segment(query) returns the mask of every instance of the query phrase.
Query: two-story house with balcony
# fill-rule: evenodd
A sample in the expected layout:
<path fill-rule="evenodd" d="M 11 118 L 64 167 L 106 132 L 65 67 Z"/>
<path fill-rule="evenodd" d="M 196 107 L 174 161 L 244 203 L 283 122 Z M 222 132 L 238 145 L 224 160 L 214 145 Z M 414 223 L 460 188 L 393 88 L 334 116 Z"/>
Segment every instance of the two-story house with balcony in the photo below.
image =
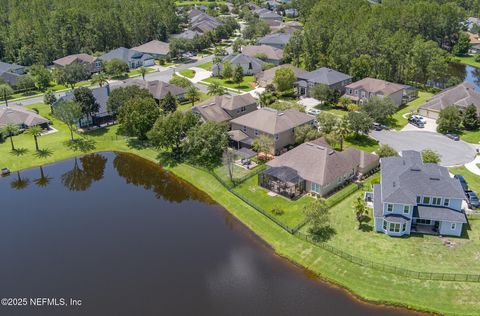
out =
<path fill-rule="evenodd" d="M 297 82 L 294 83 L 294 85 L 297 89 L 298 96 L 309 96 L 311 91 L 314 86 L 321 84 L 326 85 L 342 94 L 345 92 L 345 87 L 352 82 L 352 77 L 348 75 L 326 67 L 323 67 L 316 70 L 298 75 Z"/>
<path fill-rule="evenodd" d="M 459 181 L 451 177 L 447 168 L 431 163 L 423 163 L 420 153 L 415 151 L 403 151 L 401 157 L 390 157 L 381 159 L 381 182 L 373 186 L 373 197 L 375 230 L 391 236 L 404 236 L 413 233 L 434 234 L 456 236 L 461 236 L 463 227 L 466 222 L 466 217 L 462 209 L 462 202 L 465 197 L 464 192 Z"/>
<path fill-rule="evenodd" d="M 345 95 L 351 99 L 355 103 L 360 104 L 363 100 L 368 99 L 375 96 L 380 97 L 389 97 L 398 107 L 404 103 L 404 97 L 406 86 L 399 84 L 390 82 L 383 80 L 372 78 L 364 78 L 364 79 L 357 81 L 346 86 Z"/>

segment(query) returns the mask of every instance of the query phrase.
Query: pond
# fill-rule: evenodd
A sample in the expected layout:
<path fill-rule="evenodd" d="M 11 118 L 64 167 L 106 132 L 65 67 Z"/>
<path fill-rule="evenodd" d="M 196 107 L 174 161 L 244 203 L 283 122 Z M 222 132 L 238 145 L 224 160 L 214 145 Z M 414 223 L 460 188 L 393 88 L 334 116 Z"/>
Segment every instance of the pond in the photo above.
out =
<path fill-rule="evenodd" d="M 1 314 L 10 315 L 322 315 L 413 315 L 410 311 L 367 304 L 355 300 L 346 292 L 321 281 L 303 269 L 275 255 L 272 250 L 227 212 L 203 193 L 153 163 L 132 155 L 116 153 L 103 153 L 90 155 L 12 174 L 0 180 L 0 254 L 0 298 L 56 298 L 59 305 L 62 299 L 75 299 L 76 306 L 49 306 L 54 301 L 35 307 L 0 307 Z"/>
<path fill-rule="evenodd" d="M 480 69 L 472 66 L 459 63 L 451 63 L 450 66 L 450 72 L 452 75 L 460 80 L 460 82 L 465 81 L 469 82 L 475 86 L 476 90 L 480 92 Z"/>

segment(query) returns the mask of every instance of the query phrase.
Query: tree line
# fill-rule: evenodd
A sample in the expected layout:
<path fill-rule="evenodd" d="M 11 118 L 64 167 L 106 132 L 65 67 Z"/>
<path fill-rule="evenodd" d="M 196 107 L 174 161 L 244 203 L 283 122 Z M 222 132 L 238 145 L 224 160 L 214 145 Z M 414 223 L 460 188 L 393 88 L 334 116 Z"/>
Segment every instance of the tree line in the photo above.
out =
<path fill-rule="evenodd" d="M 305 29 L 303 34 L 296 34 L 287 46 L 285 52 L 287 59 L 295 64 L 303 64 L 308 71 L 323 66 L 327 66 L 349 74 L 358 79 L 369 76 L 396 82 L 427 84 L 433 81 L 446 85 L 450 79 L 447 66 L 450 61 L 450 51 L 454 50 L 461 33 L 461 23 L 465 18 L 465 10 L 452 1 L 398 0 L 386 0 L 380 5 L 373 5 L 365 1 L 340 0 L 336 1 L 320 0 L 316 1 L 302 0 L 299 8 L 304 15 Z"/>
<path fill-rule="evenodd" d="M 69 0 L 48 0 L 28 1 L 0 0 L 0 60 L 24 65 L 41 64 L 46 65 L 57 59 L 70 54 L 105 52 L 121 46 L 132 47 L 153 39 L 166 40 L 169 34 L 178 31 L 178 19 L 174 0 L 140 0 L 136 1 L 120 0 L 106 0 L 102 1 L 90 0 L 77 1 Z"/>

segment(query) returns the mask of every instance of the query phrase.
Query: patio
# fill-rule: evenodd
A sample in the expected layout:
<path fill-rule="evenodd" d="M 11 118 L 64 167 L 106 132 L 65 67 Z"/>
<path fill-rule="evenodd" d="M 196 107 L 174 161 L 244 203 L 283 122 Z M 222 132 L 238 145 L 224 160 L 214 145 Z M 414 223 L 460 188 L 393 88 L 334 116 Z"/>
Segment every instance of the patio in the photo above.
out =
<path fill-rule="evenodd" d="M 282 167 L 274 168 L 276 167 L 265 170 L 259 176 L 259 185 L 271 191 L 290 199 L 295 199 L 301 196 L 305 191 L 305 180 L 298 176 L 298 173 L 294 169 L 286 167 Z"/>

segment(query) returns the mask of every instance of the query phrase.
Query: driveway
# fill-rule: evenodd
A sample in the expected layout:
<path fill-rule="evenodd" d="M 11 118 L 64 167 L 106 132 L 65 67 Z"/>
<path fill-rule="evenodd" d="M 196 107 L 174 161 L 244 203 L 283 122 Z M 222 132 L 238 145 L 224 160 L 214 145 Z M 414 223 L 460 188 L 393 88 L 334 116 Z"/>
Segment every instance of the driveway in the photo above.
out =
<path fill-rule="evenodd" d="M 403 131 L 408 131 L 427 132 L 431 132 L 435 133 L 437 128 L 437 124 L 436 120 L 429 118 L 424 117 L 425 121 L 426 119 L 426 125 L 425 123 L 424 128 L 419 128 L 409 123 L 401 130 Z"/>
<path fill-rule="evenodd" d="M 411 150 L 421 151 L 425 149 L 431 149 L 437 152 L 441 155 L 441 160 L 440 165 L 445 166 L 456 166 L 463 165 L 472 161 L 476 155 L 476 151 L 474 147 L 467 143 L 462 141 L 454 141 L 440 134 L 426 131 L 405 131 L 401 132 L 391 131 L 372 131 L 369 135 L 383 144 L 387 144 L 389 145 L 398 151 Z"/>

